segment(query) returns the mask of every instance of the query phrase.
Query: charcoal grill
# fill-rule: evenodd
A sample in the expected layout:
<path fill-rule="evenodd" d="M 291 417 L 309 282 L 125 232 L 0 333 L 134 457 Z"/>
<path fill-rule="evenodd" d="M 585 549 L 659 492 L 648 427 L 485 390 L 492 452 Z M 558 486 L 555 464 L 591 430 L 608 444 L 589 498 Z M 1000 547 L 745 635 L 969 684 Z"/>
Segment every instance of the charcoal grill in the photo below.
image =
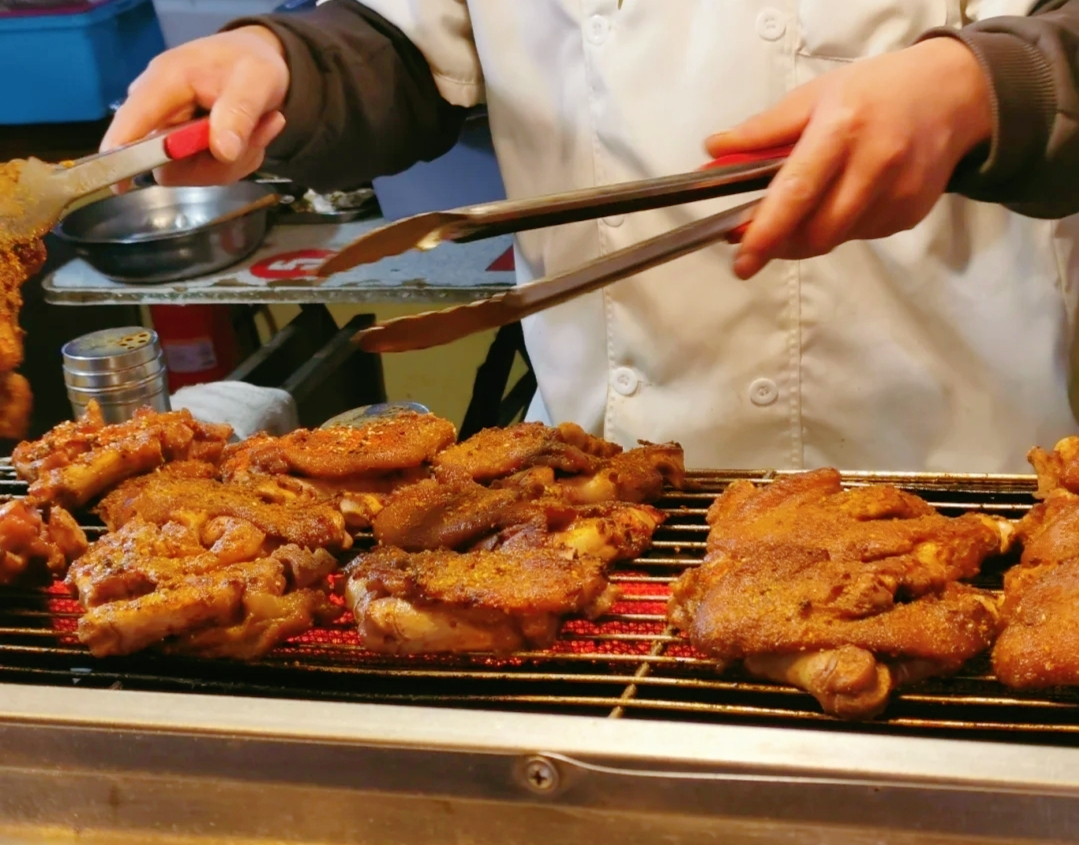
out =
<path fill-rule="evenodd" d="M 94 661 L 72 635 L 79 609 L 59 588 L 7 590 L 0 595 L 0 840 L 51 841 L 76 835 L 110 841 L 272 841 L 434 843 L 590 841 L 617 836 L 621 842 L 711 842 L 858 843 L 1079 841 L 1079 695 L 1068 691 L 1018 695 L 997 683 L 986 660 L 976 661 L 957 677 L 927 682 L 897 695 L 880 720 L 856 725 L 831 718 L 803 691 L 730 673 L 722 674 L 671 631 L 663 618 L 670 580 L 703 557 L 706 506 L 735 478 L 767 482 L 780 473 L 707 472 L 691 474 L 692 492 L 672 493 L 658 505 L 669 515 L 649 554 L 615 570 L 624 598 L 601 620 L 568 622 L 554 648 L 501 659 L 486 656 L 392 659 L 364 653 L 350 624 L 314 631 L 250 665 L 150 655 Z M 1017 519 L 1033 504 L 1032 476 L 846 473 L 844 484 L 894 483 L 921 495 L 948 515 L 975 509 Z M 24 493 L 8 465 L 0 463 L 0 488 L 10 496 Z M 981 586 L 999 590 L 1006 560 L 983 573 Z"/>

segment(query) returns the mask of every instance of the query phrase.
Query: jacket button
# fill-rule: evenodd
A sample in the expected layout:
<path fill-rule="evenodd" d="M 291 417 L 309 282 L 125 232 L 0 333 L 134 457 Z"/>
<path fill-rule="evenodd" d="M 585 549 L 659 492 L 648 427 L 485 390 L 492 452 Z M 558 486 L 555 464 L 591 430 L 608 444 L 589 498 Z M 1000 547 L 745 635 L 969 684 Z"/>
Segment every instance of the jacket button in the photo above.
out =
<path fill-rule="evenodd" d="M 615 392 L 622 396 L 628 397 L 633 395 L 638 391 L 640 384 L 640 379 L 636 373 L 631 369 L 623 367 L 615 370 L 612 376 L 612 385 Z"/>
<path fill-rule="evenodd" d="M 623 224 L 625 219 L 624 215 L 615 215 L 602 218 L 604 224 L 609 227 L 614 228 L 618 228 Z"/>
<path fill-rule="evenodd" d="M 777 400 L 779 393 L 778 388 L 775 382 L 766 378 L 760 378 L 753 381 L 749 388 L 749 394 L 751 402 L 757 406 L 764 407 L 772 404 Z"/>
<path fill-rule="evenodd" d="M 607 39 L 610 29 L 610 25 L 607 19 L 600 15 L 594 15 L 588 19 L 585 29 L 587 40 L 592 44 L 598 46 L 603 44 Z"/>
<path fill-rule="evenodd" d="M 775 41 L 781 38 L 787 29 L 783 14 L 774 8 L 766 8 L 760 12 L 756 20 L 756 28 L 760 37 L 768 41 Z"/>

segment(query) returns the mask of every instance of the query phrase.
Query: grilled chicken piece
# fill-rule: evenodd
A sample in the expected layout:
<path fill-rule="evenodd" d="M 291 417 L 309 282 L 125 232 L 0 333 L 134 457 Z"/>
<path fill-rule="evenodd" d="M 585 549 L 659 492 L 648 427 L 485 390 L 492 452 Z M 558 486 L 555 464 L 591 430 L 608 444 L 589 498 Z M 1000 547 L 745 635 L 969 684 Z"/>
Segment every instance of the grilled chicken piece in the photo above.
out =
<path fill-rule="evenodd" d="M 575 613 L 593 617 L 603 614 L 615 598 L 605 576 L 605 566 L 600 559 L 578 555 L 569 550 L 544 548 L 509 551 L 478 551 L 462 554 L 449 551 L 410 553 L 390 547 L 380 547 L 357 558 L 347 569 L 346 601 L 356 618 L 363 646 L 373 651 L 390 654 L 410 654 L 430 652 L 512 652 L 527 647 L 545 647 L 554 641 L 562 618 Z"/>
<path fill-rule="evenodd" d="M 78 622 L 77 636 L 95 656 L 125 655 L 150 647 L 203 656 L 251 659 L 261 656 L 283 640 L 336 617 L 340 612 L 329 600 L 324 587 L 326 576 L 336 568 L 336 559 L 324 550 L 305 550 L 293 545 L 280 546 L 267 553 L 267 537 L 247 522 L 226 518 L 210 521 L 201 531 L 174 522 L 159 526 L 135 517 L 116 532 L 104 535 L 68 570 L 67 582 L 87 611 Z"/>
<path fill-rule="evenodd" d="M 250 574 L 242 599 L 242 620 L 231 626 L 202 628 L 179 636 L 164 645 L 163 651 L 209 658 L 228 658 L 242 660 L 256 660 L 274 649 L 278 644 L 307 632 L 317 625 L 325 625 L 339 617 L 342 611 L 330 602 L 322 591 L 307 589 L 281 594 L 278 570 L 276 565 L 268 570 L 257 590 L 253 588 Z"/>
<path fill-rule="evenodd" d="M 47 516 L 43 516 L 42 510 L 24 500 L 13 500 L 0 507 L 0 585 L 8 585 L 28 574 L 32 576 L 48 575 L 61 576 L 66 572 L 68 564 L 86 551 L 88 544 L 85 534 L 69 513 L 59 506 L 47 508 Z"/>
<path fill-rule="evenodd" d="M 0 439 L 11 440 L 20 440 L 26 436 L 29 427 L 33 399 L 30 384 L 24 376 L 14 372 L 0 373 Z"/>
<path fill-rule="evenodd" d="M 465 472 L 478 482 L 486 483 L 535 467 L 547 467 L 565 474 L 595 473 L 600 467 L 602 459 L 612 457 L 622 451 L 621 447 L 592 436 L 573 423 L 564 423 L 555 429 L 539 423 L 523 423 L 505 428 L 484 429 L 465 441 L 445 449 L 433 458 L 437 467 Z"/>
<path fill-rule="evenodd" d="M 993 595 L 959 582 L 977 574 L 984 559 L 1007 550 L 1013 533 L 1008 522 L 973 513 L 952 520 L 939 514 L 920 498 L 891 487 L 878 486 L 842 491 L 838 472 L 826 469 L 784 478 L 760 489 L 748 482 L 736 482 L 715 501 L 708 514 L 710 529 L 706 562 L 677 579 L 669 607 L 670 620 L 700 649 L 726 664 L 741 659 L 749 672 L 800 686 L 815 696 L 827 712 L 847 718 L 870 718 L 881 712 L 893 688 L 932 675 L 950 674 L 993 643 L 1000 613 Z"/>
<path fill-rule="evenodd" d="M 217 463 L 232 432 L 228 425 L 212 425 L 199 422 L 186 410 L 158 413 L 146 408 L 138 410 L 129 422 L 106 426 L 96 403 L 92 402 L 79 421 L 61 423 L 38 441 L 20 443 L 11 456 L 19 477 L 30 482 L 29 492 L 32 500 L 77 509 L 126 479 L 149 472 L 167 462 L 188 460 Z"/>
<path fill-rule="evenodd" d="M 556 547 L 571 548 L 610 562 L 634 558 L 648 548 L 653 533 L 665 517 L 650 506 L 609 502 L 590 506 L 574 506 L 561 497 L 545 496 L 543 486 L 526 487 L 521 484 L 502 489 L 490 489 L 473 481 L 467 476 L 442 470 L 437 477 L 397 491 L 373 520 L 374 534 L 381 544 L 410 551 Z"/>
<path fill-rule="evenodd" d="M 1043 499 L 1070 494 L 1079 495 L 1079 437 L 1073 436 L 1060 440 L 1051 452 L 1037 447 L 1030 450 L 1027 456 L 1037 475 L 1038 483 L 1037 498 Z"/>
<path fill-rule="evenodd" d="M 561 479 L 558 484 L 566 498 L 575 503 L 588 504 L 610 501 L 641 503 L 654 502 L 661 498 L 666 485 L 678 491 L 685 485 L 684 451 L 678 443 L 652 444 L 642 442 L 639 447 L 614 456 L 604 461 L 598 470 L 590 476 L 580 476 Z"/>
<path fill-rule="evenodd" d="M 467 474 L 440 471 L 438 476 L 401 489 L 387 500 L 383 508 L 373 519 L 372 526 L 375 536 L 382 545 L 398 547 L 408 551 L 444 549 L 464 549 L 509 525 L 516 524 L 527 518 L 519 513 L 528 499 L 540 495 L 543 488 L 527 489 L 523 486 L 500 490 L 492 490 L 471 480 Z"/>
<path fill-rule="evenodd" d="M 17 234 L 4 227 L 5 219 L 20 214 L 20 199 L 17 187 L 23 162 L 0 163 L 0 438 L 16 440 L 25 437 L 29 426 L 32 400 L 29 382 L 23 377 L 13 372 L 22 362 L 24 357 L 23 332 L 19 325 L 18 316 L 23 302 L 21 288 L 23 284 L 40 270 L 46 259 L 46 248 L 41 238 L 45 233 Z"/>
<path fill-rule="evenodd" d="M 302 501 L 321 502 L 336 508 L 342 515 L 349 530 L 357 531 L 370 528 L 375 515 L 380 512 L 389 493 L 399 484 L 405 484 L 408 473 L 397 474 L 392 478 L 359 478 L 340 481 L 327 481 L 319 479 L 307 479 L 284 475 L 267 475 L 259 473 L 246 473 L 233 476 L 230 483 L 239 483 L 253 488 L 268 502 L 297 500 Z"/>
<path fill-rule="evenodd" d="M 509 552 L 531 548 L 570 549 L 582 556 L 597 558 L 605 563 L 613 563 L 633 559 L 643 554 L 651 545 L 653 534 L 665 518 L 661 512 L 647 505 L 611 502 L 594 505 L 569 507 L 557 500 L 541 499 L 530 504 L 531 519 L 509 527 L 477 544 L 474 549 L 498 550 Z"/>
<path fill-rule="evenodd" d="M 341 512 L 312 491 L 279 483 L 274 478 L 263 478 L 255 482 L 226 483 L 196 475 L 198 464 L 183 464 L 127 481 L 102 499 L 96 511 L 111 530 L 117 530 L 136 517 L 158 526 L 174 521 L 201 530 L 204 525 L 220 517 L 229 517 L 249 523 L 274 541 L 293 544 L 306 548 L 320 548 L 336 551 L 349 548 L 352 541 Z"/>
<path fill-rule="evenodd" d="M 1013 688 L 1028 689 L 1079 685 L 1079 437 L 1069 437 L 1059 442 L 1051 453 L 1036 447 L 1028 456 L 1038 475 L 1040 502 L 1021 521 L 1017 532 L 1023 547 L 1020 563 L 1006 572 L 1004 581 L 1005 595 L 1003 610 L 1004 629 L 997 640 L 993 652 L 994 671 L 1001 682 Z"/>
<path fill-rule="evenodd" d="M 351 485 L 312 479 L 305 479 L 284 475 L 269 475 L 253 472 L 231 476 L 228 487 L 248 490 L 268 504 L 280 504 L 319 503 L 331 506 L 340 511 L 348 528 L 353 530 L 368 529 L 374 516 L 382 508 L 385 494 L 348 489 Z M 201 462 L 188 461 L 168 463 L 155 472 L 156 477 L 166 473 L 171 477 L 203 478 L 212 479 L 217 476 L 217 469 L 213 465 Z M 106 498 L 110 506 L 117 502 L 128 500 L 141 488 L 137 479 L 125 484 L 125 493 Z"/>
<path fill-rule="evenodd" d="M 653 502 L 661 498 L 666 485 L 677 490 L 683 488 L 685 483 L 684 453 L 680 445 L 673 443 L 659 445 L 642 442 L 639 447 L 599 461 L 592 471 L 576 475 L 558 476 L 552 467 L 535 467 L 492 483 L 492 487 L 524 486 L 528 488 L 543 487 L 550 496 L 556 496 L 574 504 L 593 504 L 612 501 L 640 503 Z"/>
<path fill-rule="evenodd" d="M 394 417 L 377 421 L 363 428 L 341 427 L 313 430 L 296 430 L 282 437 L 257 436 L 229 447 L 222 468 L 223 478 L 254 471 L 271 474 L 287 474 L 307 478 L 339 481 L 385 476 L 422 467 L 431 461 L 435 454 L 456 441 L 456 430 L 452 423 L 435 415 L 407 412 Z"/>
<path fill-rule="evenodd" d="M 135 517 L 119 529 L 105 534 L 91 545 L 88 551 L 69 568 L 66 582 L 76 593 L 82 605 L 88 610 L 114 601 L 133 599 L 153 591 L 158 583 L 166 583 L 178 574 L 189 577 L 202 575 L 238 562 L 235 555 L 219 558 L 213 549 L 204 544 L 199 529 L 177 523 L 159 526 Z M 257 543 L 247 558 L 252 559 L 269 553 L 264 546 L 266 538 L 261 532 L 256 535 Z M 224 545 L 234 547 L 237 539 L 230 536 Z"/>
<path fill-rule="evenodd" d="M 433 415 L 407 412 L 389 419 L 376 421 L 363 428 L 342 427 L 314 430 L 297 430 L 281 438 L 259 435 L 229 448 L 222 469 L 223 479 L 253 482 L 260 477 L 290 478 L 294 488 L 302 485 L 323 499 L 331 500 L 345 517 L 349 527 L 354 530 L 367 529 L 391 492 L 427 477 L 430 473 L 429 464 L 435 453 L 456 440 L 456 431 L 452 423 Z"/>
<path fill-rule="evenodd" d="M 31 239 L 15 242 L 6 237 L 4 231 L 0 230 L 0 371 L 8 372 L 20 366 L 24 359 L 23 330 L 19 327 L 18 317 L 23 301 L 21 290 L 23 283 L 38 272 L 45 263 L 46 253 L 44 243 L 38 239 Z M 0 191 L 2 191 L 3 175 L 0 171 Z"/>

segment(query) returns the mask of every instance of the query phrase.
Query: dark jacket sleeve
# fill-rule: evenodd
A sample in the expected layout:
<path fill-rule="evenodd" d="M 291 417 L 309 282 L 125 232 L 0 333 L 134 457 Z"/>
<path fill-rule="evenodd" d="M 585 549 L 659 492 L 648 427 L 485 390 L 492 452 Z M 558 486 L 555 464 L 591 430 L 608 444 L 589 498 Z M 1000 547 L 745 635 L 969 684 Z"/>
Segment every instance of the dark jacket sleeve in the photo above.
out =
<path fill-rule="evenodd" d="M 949 189 L 977 200 L 1004 204 L 1015 211 L 1032 217 L 1059 218 L 1079 212 L 1079 0 L 1042 0 L 1027 17 L 1005 16 L 986 19 L 957 30 L 932 30 L 927 36 L 956 37 L 972 49 L 991 83 L 995 128 L 989 148 L 977 151 L 957 170 Z"/>
<path fill-rule="evenodd" d="M 450 149 L 456 141 L 468 110 L 450 105 L 440 96 L 427 62 L 416 46 L 396 27 L 355 0 L 332 0 L 309 11 L 246 18 L 229 23 L 228 29 L 255 23 L 272 29 L 284 45 L 292 79 L 283 110 L 288 125 L 269 149 L 266 169 L 320 191 L 355 188 L 378 176 L 400 172 L 418 161 L 435 159 Z"/>

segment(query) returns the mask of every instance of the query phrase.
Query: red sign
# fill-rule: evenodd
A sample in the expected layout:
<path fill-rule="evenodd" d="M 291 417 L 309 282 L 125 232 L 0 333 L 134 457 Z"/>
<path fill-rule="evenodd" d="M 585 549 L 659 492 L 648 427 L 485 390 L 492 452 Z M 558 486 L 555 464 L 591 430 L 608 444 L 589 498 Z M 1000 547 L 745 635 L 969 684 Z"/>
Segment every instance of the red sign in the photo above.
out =
<path fill-rule="evenodd" d="M 515 270 L 515 261 L 513 247 L 510 247 L 507 251 L 500 256 L 487 268 L 487 272 L 509 272 Z"/>
<path fill-rule="evenodd" d="M 308 278 L 314 276 L 316 270 L 323 261 L 336 253 L 326 250 L 308 249 L 271 256 L 257 263 L 251 267 L 249 272 L 257 278 L 269 280 L 278 280 Z"/>

